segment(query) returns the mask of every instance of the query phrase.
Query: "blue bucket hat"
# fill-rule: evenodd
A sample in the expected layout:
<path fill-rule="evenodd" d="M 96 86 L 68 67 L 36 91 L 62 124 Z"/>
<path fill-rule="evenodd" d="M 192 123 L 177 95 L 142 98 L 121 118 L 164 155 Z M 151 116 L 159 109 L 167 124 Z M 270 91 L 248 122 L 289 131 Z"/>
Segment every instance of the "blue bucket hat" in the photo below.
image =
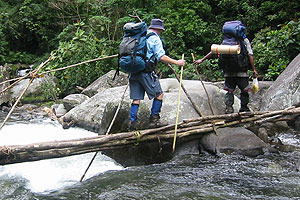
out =
<path fill-rule="evenodd" d="M 152 18 L 151 23 L 149 27 L 151 30 L 151 28 L 156 29 L 165 30 L 163 23 L 163 20 L 159 19 L 153 19 Z"/>

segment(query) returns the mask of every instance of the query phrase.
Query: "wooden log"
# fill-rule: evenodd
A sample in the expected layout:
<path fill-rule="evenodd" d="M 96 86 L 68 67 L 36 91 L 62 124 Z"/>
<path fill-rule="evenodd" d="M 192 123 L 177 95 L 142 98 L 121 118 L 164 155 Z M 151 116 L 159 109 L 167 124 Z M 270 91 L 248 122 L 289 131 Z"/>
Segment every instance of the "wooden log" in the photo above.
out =
<path fill-rule="evenodd" d="M 166 140 L 171 142 L 174 136 L 174 125 L 169 125 L 164 127 L 153 129 L 137 131 L 138 132 L 127 132 L 108 135 L 103 135 L 95 137 L 67 140 L 46 142 L 23 145 L 0 146 L 0 165 L 32 161 L 69 156 L 92 152 L 133 147 L 137 145 L 143 145 L 144 142 L 151 142 L 161 140 Z M 291 109 L 269 112 L 259 115 L 245 115 L 245 118 L 236 118 L 230 121 L 222 120 L 212 123 L 203 123 L 202 119 L 188 123 L 183 122 L 179 124 L 177 134 L 178 142 L 200 138 L 204 134 L 212 132 L 216 129 L 226 127 L 248 124 L 253 124 L 257 121 L 259 125 L 265 119 L 267 121 L 285 119 L 287 115 L 300 114 L 300 108 L 291 108 Z M 221 119 L 217 117 L 216 119 Z"/>

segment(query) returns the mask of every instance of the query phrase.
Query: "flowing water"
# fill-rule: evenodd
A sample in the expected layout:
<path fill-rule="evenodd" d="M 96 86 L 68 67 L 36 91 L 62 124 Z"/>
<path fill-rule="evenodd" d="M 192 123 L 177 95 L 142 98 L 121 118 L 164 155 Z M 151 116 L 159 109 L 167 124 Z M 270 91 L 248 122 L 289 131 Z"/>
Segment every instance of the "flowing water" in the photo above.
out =
<path fill-rule="evenodd" d="M 86 175 L 85 180 L 80 183 L 79 181 L 94 153 L 85 154 L 76 156 L 0 166 L 0 199 L 69 199 L 162 199 L 209 199 L 213 200 L 224 199 L 300 199 L 300 172 L 295 171 L 295 164 L 300 158 L 300 151 L 296 151 L 288 153 L 272 154 L 260 156 L 255 158 L 236 155 L 225 155 L 218 157 L 207 154 L 178 156 L 166 163 L 143 166 L 137 166 L 124 168 L 109 157 L 99 154 Z M 51 121 L 45 120 L 34 120 L 27 122 L 13 118 L 0 130 L 0 146 L 15 144 L 24 144 L 36 142 L 95 136 L 95 133 L 76 128 L 65 130 L 59 125 Z M 300 137 L 295 133 L 286 133 L 279 136 L 285 144 L 300 146 Z"/>

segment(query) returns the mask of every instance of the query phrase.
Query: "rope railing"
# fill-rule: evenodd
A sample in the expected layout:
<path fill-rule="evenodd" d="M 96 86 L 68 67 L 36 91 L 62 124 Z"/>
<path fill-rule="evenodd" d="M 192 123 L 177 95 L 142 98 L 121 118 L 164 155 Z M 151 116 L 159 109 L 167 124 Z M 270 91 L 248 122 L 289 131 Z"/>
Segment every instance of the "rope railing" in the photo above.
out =
<path fill-rule="evenodd" d="M 41 77 L 46 74 L 54 72 L 63 70 L 74 67 L 85 64 L 89 63 L 106 59 L 111 58 L 117 57 L 119 55 L 117 54 L 113 55 L 112 55 L 104 57 L 97 58 L 89 60 L 74 64 L 70 65 L 64 67 L 51 70 L 40 73 L 35 76 L 40 77 Z M 33 70 L 33 71 L 29 73 L 22 77 L 12 79 L 8 80 L 6 80 L 0 83 L 0 85 L 4 84 L 8 82 L 14 81 L 16 81 L 1 91 L 0 90 L 0 94 L 1 94 L 9 89 L 14 85 L 21 81 L 22 80 L 27 78 L 31 78 L 32 76 L 32 72 L 33 74 L 35 70 Z"/>
<path fill-rule="evenodd" d="M 13 86 L 22 80 L 27 78 L 31 78 L 29 82 L 14 104 L 12 108 L 0 126 L 0 131 L 7 121 L 14 110 L 16 106 L 19 102 L 27 90 L 34 79 L 42 76 L 45 74 L 57 71 L 63 70 L 81 65 L 88 63 L 106 59 L 109 58 L 117 57 L 118 55 L 119 54 L 103 57 L 97 58 L 89 60 L 74 64 L 64 67 L 47 71 L 46 72 L 38 73 L 42 68 L 52 60 L 55 58 L 55 54 L 53 54 L 44 62 L 41 63 L 38 68 L 29 73 L 22 77 L 15 79 L 16 81 L 8 86 L 4 90 L 0 91 L 0 95 L 1 94 L 6 91 Z M 11 78 L 11 80 L 7 80 L 1 83 L 0 84 L 0 85 L 4 83 L 4 82 L 8 82 L 12 80 Z"/>

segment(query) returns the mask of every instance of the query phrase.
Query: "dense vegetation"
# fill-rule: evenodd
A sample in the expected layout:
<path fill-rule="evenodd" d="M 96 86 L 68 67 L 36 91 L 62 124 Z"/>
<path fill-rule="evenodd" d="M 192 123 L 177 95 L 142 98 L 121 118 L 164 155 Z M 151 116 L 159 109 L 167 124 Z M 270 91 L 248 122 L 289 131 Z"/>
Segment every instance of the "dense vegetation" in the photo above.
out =
<path fill-rule="evenodd" d="M 12 63 L 36 64 L 48 58 L 51 52 L 55 52 L 57 58 L 48 65 L 47 69 L 57 68 L 95 58 L 102 56 L 118 54 L 118 46 L 122 37 L 122 26 L 128 21 L 139 21 L 131 15 L 137 15 L 149 24 L 152 18 L 160 18 L 164 20 L 166 29 L 162 36 L 167 48 L 168 53 L 171 57 L 180 58 L 182 53 L 186 54 L 185 58 L 189 64 L 185 67 L 184 76 L 189 79 L 196 79 L 192 64 L 190 53 L 195 53 L 197 60 L 209 52 L 211 44 L 220 42 L 222 38 L 221 29 L 224 22 L 230 20 L 241 20 L 247 27 L 247 35 L 252 44 L 255 55 L 256 65 L 262 79 L 274 80 L 284 69 L 287 65 L 300 51 L 299 21 L 300 11 L 300 5 L 298 0 L 283 1 L 279 0 L 245 0 L 241 1 L 233 0 L 205 0 L 201 1 L 187 0 L 82 0 L 5 0 L 0 2 L 0 64 Z M 115 69 L 117 65 L 117 59 L 115 58 L 84 65 L 55 73 L 59 81 L 61 96 L 74 92 L 76 86 L 85 87 L 93 81 L 111 69 Z M 221 72 L 217 66 L 217 60 L 213 59 L 200 64 L 199 69 L 205 80 L 218 80 L 222 78 Z M 163 77 L 172 76 L 172 72 L 161 63 L 158 67 Z"/>

